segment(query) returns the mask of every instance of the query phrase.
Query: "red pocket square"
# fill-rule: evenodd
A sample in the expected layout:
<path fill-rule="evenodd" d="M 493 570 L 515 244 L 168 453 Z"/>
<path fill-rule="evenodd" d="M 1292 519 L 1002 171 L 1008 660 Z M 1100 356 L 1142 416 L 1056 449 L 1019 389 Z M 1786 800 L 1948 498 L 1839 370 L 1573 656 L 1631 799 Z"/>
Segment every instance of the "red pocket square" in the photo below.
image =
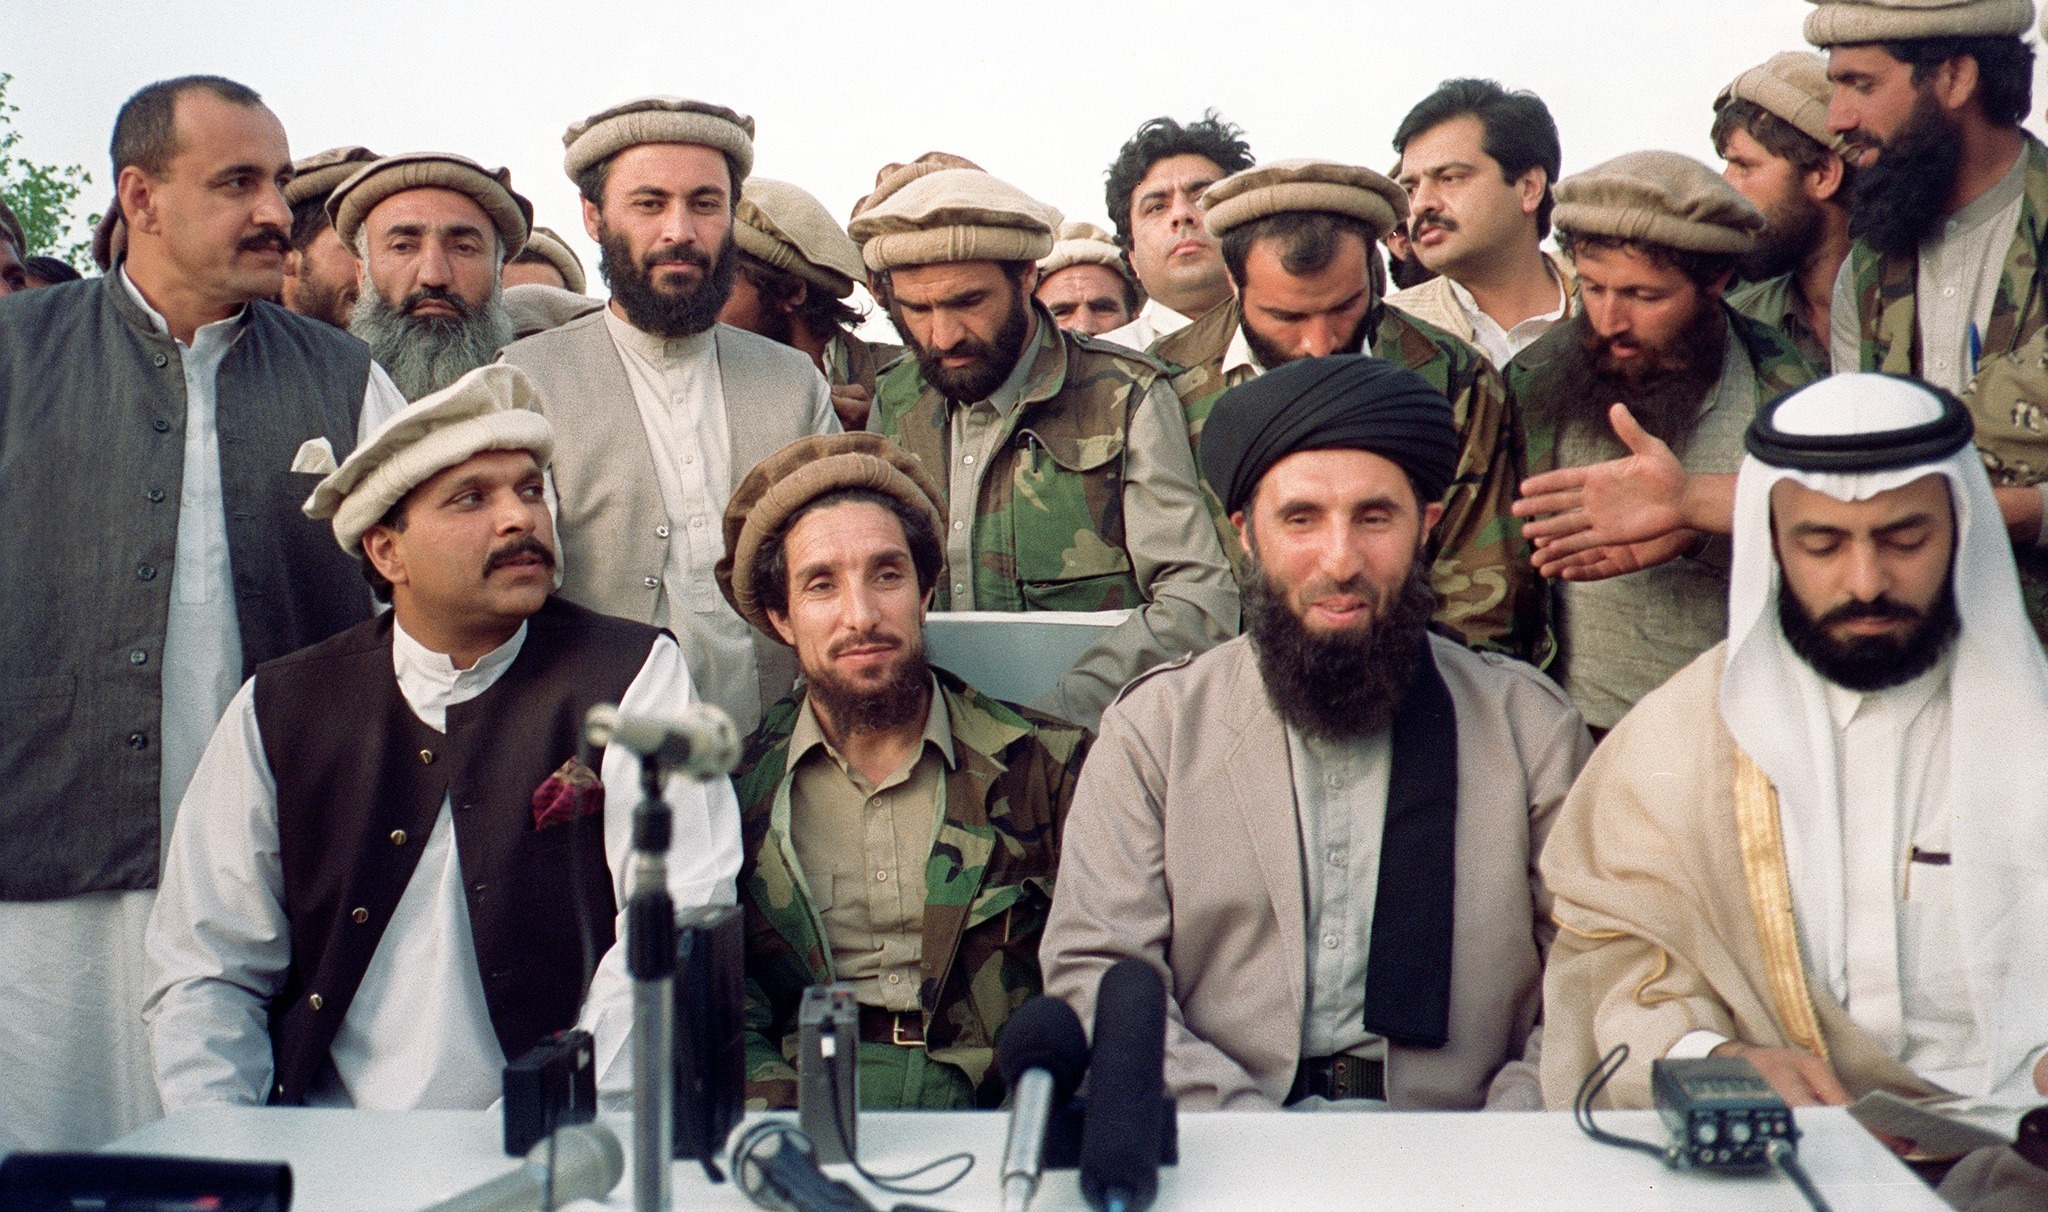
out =
<path fill-rule="evenodd" d="M 576 757 L 572 757 L 534 791 L 532 798 L 534 823 L 537 830 L 580 817 L 601 812 L 604 804 L 604 789 L 597 774 Z"/>

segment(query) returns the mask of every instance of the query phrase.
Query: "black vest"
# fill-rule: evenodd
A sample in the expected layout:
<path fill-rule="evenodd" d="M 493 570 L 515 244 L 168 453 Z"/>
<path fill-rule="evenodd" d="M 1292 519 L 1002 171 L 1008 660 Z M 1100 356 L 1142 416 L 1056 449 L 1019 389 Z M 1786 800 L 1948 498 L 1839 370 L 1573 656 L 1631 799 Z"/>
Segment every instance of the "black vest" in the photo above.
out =
<path fill-rule="evenodd" d="M 184 466 L 186 395 L 179 347 L 156 329 L 115 275 L 0 298 L 0 900 L 38 900 L 156 886 L 159 865 L 161 676 Z M 240 334 L 218 370 L 216 424 L 231 573 L 246 676 L 257 664 L 321 640 L 369 616 L 370 598 L 353 560 L 339 549 L 327 524 L 305 518 L 299 508 L 320 477 L 288 471 L 302 441 L 325 436 L 339 460 L 352 450 L 370 367 L 367 346 L 330 327 L 260 301 L 246 307 Z"/>

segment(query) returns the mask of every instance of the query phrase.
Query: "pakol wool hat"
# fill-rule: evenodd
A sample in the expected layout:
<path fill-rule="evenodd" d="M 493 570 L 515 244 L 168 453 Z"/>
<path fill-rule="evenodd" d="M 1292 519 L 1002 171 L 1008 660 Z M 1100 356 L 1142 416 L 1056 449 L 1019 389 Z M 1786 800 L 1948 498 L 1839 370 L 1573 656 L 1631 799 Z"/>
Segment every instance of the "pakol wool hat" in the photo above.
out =
<path fill-rule="evenodd" d="M 734 215 L 734 242 L 740 249 L 841 299 L 850 296 L 856 281 L 867 276 L 857 247 L 817 198 L 793 184 L 757 177 L 747 180 Z"/>
<path fill-rule="evenodd" d="M 1828 130 L 1827 115 L 1833 86 L 1826 76 L 1826 61 L 1817 54 L 1796 51 L 1779 53 L 1764 63 L 1742 73 L 1720 92 L 1713 105 L 1717 113 L 1737 99 L 1751 102 L 1830 150 L 1841 151 L 1841 140 Z"/>
<path fill-rule="evenodd" d="M 505 261 L 524 248 L 531 230 L 533 209 L 529 200 L 512 190 L 509 169 L 488 170 L 476 162 L 452 153 L 414 152 L 384 158 L 362 167 L 332 191 L 326 205 L 337 235 L 346 248 L 355 249 L 358 232 L 371 210 L 391 196 L 417 188 L 442 188 L 465 194 L 476 202 L 493 223 L 499 235 Z"/>
<path fill-rule="evenodd" d="M 874 190 L 855 203 L 850 217 L 856 219 L 908 183 L 922 176 L 949 168 L 957 168 L 983 171 L 980 165 L 964 157 L 941 151 L 931 151 L 908 163 L 889 163 L 877 171 Z"/>
<path fill-rule="evenodd" d="M 1761 212 L 1708 166 L 1681 154 L 1657 149 L 1628 153 L 1559 181 L 1553 225 L 1569 233 L 1625 239 L 1694 252 L 1739 254 L 1748 251 L 1766 222 Z"/>
<path fill-rule="evenodd" d="M 420 399 L 391 418 L 334 469 L 331 450 L 325 453 L 329 468 L 320 468 L 303 447 L 293 470 L 329 470 L 302 508 L 312 519 L 331 519 L 336 539 L 344 551 L 361 558 L 361 536 L 415 488 L 438 473 L 485 451 L 528 450 L 545 467 L 554 449 L 554 428 L 539 412 L 539 395 L 530 378 L 518 368 L 499 363 L 473 369 L 448 387 Z"/>
<path fill-rule="evenodd" d="M 1051 251 L 1062 216 L 1054 208 L 1034 200 L 1016 187 L 976 168 L 943 168 L 925 172 L 905 182 L 885 181 L 872 205 L 853 220 L 848 233 L 861 246 L 864 263 L 875 272 L 908 266 L 982 260 L 1035 262 Z"/>
<path fill-rule="evenodd" d="M 1838 45 L 1955 36 L 1986 36 L 2019 35 L 2032 25 L 2036 16 L 2031 0 L 1809 0 L 1818 7 L 1804 19 L 1804 35 L 1811 44 L 1822 47 Z"/>
<path fill-rule="evenodd" d="M 1375 241 L 1409 216 L 1407 194 L 1391 179 L 1372 169 L 1316 159 L 1290 159 L 1261 165 L 1235 173 L 1210 185 L 1200 198 L 1209 235 L 1219 238 L 1232 229 L 1275 214 L 1291 212 L 1324 212 L 1349 216 L 1367 224 Z"/>
<path fill-rule="evenodd" d="M 556 233 L 544 226 L 535 225 L 529 235 L 522 253 L 536 255 L 548 262 L 563 276 L 566 290 L 578 294 L 584 293 L 587 287 L 587 279 L 580 260 L 566 242 Z"/>
<path fill-rule="evenodd" d="M 1096 264 L 1112 269 L 1128 281 L 1135 281 L 1135 276 L 1121 248 L 1110 233 L 1092 224 L 1080 221 L 1069 221 L 1060 225 L 1052 251 L 1039 262 L 1041 280 L 1069 267 L 1081 264 Z"/>
<path fill-rule="evenodd" d="M 634 99 L 602 111 L 570 126 L 563 136 L 565 172 L 573 182 L 588 168 L 631 146 L 648 143 L 682 143 L 709 146 L 725 153 L 737 167 L 737 179 L 732 184 L 736 190 L 750 172 L 753 164 L 754 119 L 728 108 L 705 102 L 670 96 L 653 96 Z"/>
<path fill-rule="evenodd" d="M 367 165 L 380 159 L 376 153 L 364 147 L 352 145 L 328 149 L 294 162 L 294 175 L 282 191 L 286 205 L 295 208 L 305 201 L 324 200 L 341 184 Z"/>

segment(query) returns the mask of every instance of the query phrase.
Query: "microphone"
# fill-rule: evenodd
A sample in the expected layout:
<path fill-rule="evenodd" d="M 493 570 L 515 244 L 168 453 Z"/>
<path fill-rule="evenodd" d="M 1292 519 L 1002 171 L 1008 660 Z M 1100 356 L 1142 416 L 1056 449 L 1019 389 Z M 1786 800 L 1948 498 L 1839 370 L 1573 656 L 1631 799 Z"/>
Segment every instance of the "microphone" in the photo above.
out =
<path fill-rule="evenodd" d="M 1013 1095 L 1001 1179 L 1003 1212 L 1023 1212 L 1035 1193 L 1042 1169 L 1048 1122 L 1054 1109 L 1070 1100 L 1088 1064 L 1087 1042 L 1078 1016 L 1064 1001 L 1041 995 L 1026 1001 L 1006 1022 L 997 1051 L 997 1066 Z"/>
<path fill-rule="evenodd" d="M 1078 1183 L 1085 1199 L 1096 1212 L 1145 1212 L 1156 1198 L 1163 1145 L 1165 1107 L 1163 1074 L 1167 995 L 1161 974 L 1144 960 L 1124 959 L 1104 974 L 1097 993 L 1088 1108 L 1082 1134 Z"/>
<path fill-rule="evenodd" d="M 638 716 L 622 715 L 614 704 L 597 704 L 586 715 L 586 736 L 594 748 L 617 743 L 640 757 L 658 762 L 663 768 L 705 781 L 727 774 L 739 763 L 742 742 L 730 717 L 715 705 L 699 702 L 673 714 Z"/>
<path fill-rule="evenodd" d="M 553 1135 L 554 1164 L 550 1175 L 548 1139 L 536 1145 L 519 1168 L 430 1207 L 424 1212 L 551 1212 L 579 1199 L 604 1200 L 621 1179 L 625 1165 L 622 1145 L 611 1130 L 598 1122 L 559 1128 Z"/>

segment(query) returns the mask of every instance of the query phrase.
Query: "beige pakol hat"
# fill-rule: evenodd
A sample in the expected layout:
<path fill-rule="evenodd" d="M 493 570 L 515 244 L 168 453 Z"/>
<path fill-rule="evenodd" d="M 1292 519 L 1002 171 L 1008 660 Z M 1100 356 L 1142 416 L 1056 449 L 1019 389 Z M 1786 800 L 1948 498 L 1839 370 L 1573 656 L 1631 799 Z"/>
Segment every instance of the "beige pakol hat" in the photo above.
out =
<path fill-rule="evenodd" d="M 2032 0 L 1809 0 L 1817 6 L 1804 20 L 1804 35 L 1811 44 L 1822 47 L 1838 45 L 1953 36 L 1986 36 L 2019 35 L 2032 25 L 2036 16 Z"/>
<path fill-rule="evenodd" d="M 1376 241 L 1409 215 L 1406 192 L 1385 175 L 1367 168 L 1307 158 L 1276 161 L 1232 174 L 1210 185 L 1199 200 L 1209 235 L 1220 238 L 1229 230 L 1268 216 L 1289 212 L 1325 212 L 1353 217 L 1365 223 Z"/>
<path fill-rule="evenodd" d="M 553 455 L 554 429 L 540 413 L 538 392 L 524 371 L 502 363 L 475 368 L 446 388 L 420 399 L 389 419 L 318 484 L 302 509 L 313 520 L 331 518 L 335 537 L 345 552 L 361 557 L 361 537 L 412 490 L 436 474 L 489 450 L 528 450 L 545 466 Z"/>
<path fill-rule="evenodd" d="M 1570 233 L 1639 241 L 1687 251 L 1739 254 L 1748 251 L 1765 224 L 1764 216 L 1723 178 L 1698 160 L 1670 151 L 1650 150 L 1629 153 L 1560 180 L 1556 189 L 1555 226 Z"/>
<path fill-rule="evenodd" d="M 350 145 L 325 150 L 296 161 L 293 166 L 294 174 L 282 191 L 286 205 L 295 208 L 304 202 L 325 199 L 341 184 L 370 163 L 377 161 L 381 157 L 365 147 Z"/>
<path fill-rule="evenodd" d="M 1109 232 L 1093 224 L 1081 221 L 1068 221 L 1059 227 L 1052 250 L 1038 265 L 1042 279 L 1074 265 L 1095 264 L 1110 268 L 1128 281 L 1136 281 L 1133 272 L 1120 247 Z"/>
<path fill-rule="evenodd" d="M 539 256 L 555 268 L 563 276 L 566 290 L 581 295 L 587 289 L 587 279 L 580 260 L 566 242 L 556 233 L 544 226 L 537 225 L 532 228 L 522 252 Z"/>
<path fill-rule="evenodd" d="M 841 299 L 850 296 L 856 281 L 866 277 L 858 248 L 815 196 L 792 184 L 754 176 L 746 181 L 734 217 L 734 242 L 740 249 Z"/>
<path fill-rule="evenodd" d="M 780 642 L 763 605 L 752 567 L 763 545 L 796 512 L 822 495 L 846 489 L 867 489 L 883 493 L 926 515 L 934 534 L 942 533 L 945 525 L 940 492 L 917 457 L 878 434 L 859 432 L 809 436 L 795 441 L 755 466 L 734 492 L 723 515 L 724 555 L 713 570 L 721 591 L 739 615 L 764 634 Z"/>
<path fill-rule="evenodd" d="M 490 170 L 467 158 L 450 153 L 414 152 L 386 157 L 363 167 L 334 189 L 327 201 L 328 212 L 342 245 L 354 250 L 358 231 L 372 209 L 387 198 L 409 190 L 428 187 L 453 190 L 471 197 L 492 221 L 500 236 L 505 261 L 521 251 L 530 235 L 533 210 L 531 202 L 511 189 L 509 168 Z"/>
<path fill-rule="evenodd" d="M 729 108 L 701 101 L 669 96 L 648 96 L 621 103 L 571 125 L 563 135 L 565 172 L 573 182 L 588 168 L 629 147 L 646 143 L 677 143 L 707 145 L 726 154 L 737 167 L 736 189 L 753 167 L 754 119 Z"/>
<path fill-rule="evenodd" d="M 908 266 L 982 260 L 1035 262 L 1051 251 L 1062 217 L 1056 209 L 1037 201 L 1014 186 L 980 170 L 969 168 L 940 168 L 899 184 L 889 180 L 876 191 L 883 195 L 850 223 L 849 234 L 861 247 L 864 264 L 875 273 Z"/>
<path fill-rule="evenodd" d="M 1838 137 L 1828 131 L 1827 114 L 1833 86 L 1826 76 L 1826 60 L 1815 53 L 1783 52 L 1739 75 L 1718 94 L 1713 105 L 1717 113 L 1736 100 L 1748 101 L 1790 125 L 1824 147 L 1839 151 L 1842 145 Z"/>
<path fill-rule="evenodd" d="M 856 219 L 910 182 L 924 175 L 950 168 L 956 168 L 983 171 L 980 165 L 964 157 L 941 151 L 931 151 L 908 163 L 889 163 L 878 170 L 873 191 L 856 202 L 849 217 Z"/>

